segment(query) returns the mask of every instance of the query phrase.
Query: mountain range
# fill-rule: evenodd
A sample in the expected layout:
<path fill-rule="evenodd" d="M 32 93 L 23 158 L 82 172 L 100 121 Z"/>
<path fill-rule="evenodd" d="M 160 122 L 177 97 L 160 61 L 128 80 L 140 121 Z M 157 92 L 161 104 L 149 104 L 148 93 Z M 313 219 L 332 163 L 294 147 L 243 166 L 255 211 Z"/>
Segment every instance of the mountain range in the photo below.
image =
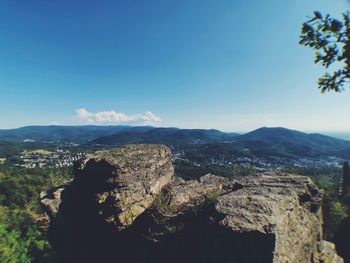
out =
<path fill-rule="evenodd" d="M 275 128 L 269 128 L 265 127 L 243 134 L 222 132 L 218 130 L 166 128 L 159 128 L 148 126 L 29 126 L 15 129 L 0 130 L 0 140 L 13 142 L 26 140 L 43 141 L 49 142 L 54 141 L 92 145 L 117 146 L 132 143 L 152 143 L 165 144 L 176 148 L 177 147 L 205 145 L 206 149 L 210 151 L 210 147 L 224 151 L 240 151 L 247 150 L 255 156 L 266 156 L 299 157 L 304 156 L 311 157 L 334 156 L 345 158 L 350 158 L 350 141 L 335 138 L 320 134 L 309 134 L 294 130 L 279 127 Z"/>
<path fill-rule="evenodd" d="M 345 158 L 350 158 L 350 141 L 339 139 L 316 133 L 308 134 L 299 131 L 282 128 L 268 128 L 264 127 L 242 135 L 236 138 L 236 142 L 243 147 L 249 149 L 255 156 L 267 156 L 274 155 L 286 157 L 303 156 L 311 157 L 334 156 Z"/>
<path fill-rule="evenodd" d="M 213 129 L 209 130 L 199 129 L 189 129 L 167 128 L 153 128 L 155 129 L 148 130 L 144 132 L 128 131 L 123 131 L 119 133 L 112 135 L 99 138 L 94 140 L 90 142 L 91 144 L 114 145 L 126 144 L 131 143 L 154 143 L 170 145 L 176 146 L 190 144 L 200 144 L 218 142 L 231 141 L 240 134 L 234 133 L 225 133 L 218 130 Z"/>
<path fill-rule="evenodd" d="M 144 132 L 154 128 L 149 126 L 99 126 L 90 125 L 82 126 L 69 126 L 51 125 L 49 126 L 27 126 L 19 128 L 13 129 L 0 129 L 0 140 L 12 141 L 16 141 L 31 140 L 43 142 L 44 141 L 58 141 L 62 142 L 83 143 L 96 139 L 100 137 L 111 135 L 122 132 L 127 131 L 139 132 Z"/>

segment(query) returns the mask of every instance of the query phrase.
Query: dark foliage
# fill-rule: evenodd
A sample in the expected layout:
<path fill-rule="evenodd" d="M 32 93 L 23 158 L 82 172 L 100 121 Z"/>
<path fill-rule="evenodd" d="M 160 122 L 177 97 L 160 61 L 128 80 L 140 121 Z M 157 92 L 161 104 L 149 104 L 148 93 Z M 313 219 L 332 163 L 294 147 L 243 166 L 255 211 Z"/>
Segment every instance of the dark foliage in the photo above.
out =
<path fill-rule="evenodd" d="M 182 178 L 186 180 L 198 180 L 202 176 L 209 173 L 219 176 L 230 178 L 238 177 L 242 176 L 255 175 L 256 173 L 255 169 L 251 167 L 246 168 L 236 164 L 230 166 L 208 165 L 204 165 L 200 166 L 196 165 L 191 162 L 187 161 L 177 160 L 175 163 L 175 175 Z"/>
<path fill-rule="evenodd" d="M 27 169 L 4 165 L 0 167 L 0 262 L 54 262 L 54 255 L 48 242 L 46 236 L 47 220 L 40 208 L 38 200 L 41 191 L 45 191 L 50 188 L 57 182 L 60 177 L 62 182 L 69 179 L 70 169 Z"/>
<path fill-rule="evenodd" d="M 339 69 L 335 69 L 332 73 L 327 72 L 318 81 L 319 88 L 322 93 L 326 91 L 333 91 L 338 92 L 343 90 L 346 84 L 348 84 L 350 79 L 350 14 L 346 13 L 342 15 L 342 20 L 338 20 L 328 15 L 323 16 L 320 12 L 315 11 L 312 18 L 305 22 L 302 27 L 300 44 L 309 47 L 315 51 L 315 63 L 319 63 L 327 69 L 332 65 L 337 65 Z"/>

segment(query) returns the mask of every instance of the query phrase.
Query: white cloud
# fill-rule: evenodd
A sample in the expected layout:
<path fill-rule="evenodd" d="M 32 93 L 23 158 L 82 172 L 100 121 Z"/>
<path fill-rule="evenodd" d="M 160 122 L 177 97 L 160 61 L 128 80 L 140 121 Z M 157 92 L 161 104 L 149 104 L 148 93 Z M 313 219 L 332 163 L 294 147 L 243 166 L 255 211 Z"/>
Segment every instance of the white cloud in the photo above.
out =
<path fill-rule="evenodd" d="M 161 122 L 161 118 L 157 117 L 150 110 L 142 114 L 127 115 L 123 113 L 119 112 L 112 111 L 90 112 L 83 108 L 81 108 L 76 110 L 76 116 L 80 124 L 152 124 Z"/>

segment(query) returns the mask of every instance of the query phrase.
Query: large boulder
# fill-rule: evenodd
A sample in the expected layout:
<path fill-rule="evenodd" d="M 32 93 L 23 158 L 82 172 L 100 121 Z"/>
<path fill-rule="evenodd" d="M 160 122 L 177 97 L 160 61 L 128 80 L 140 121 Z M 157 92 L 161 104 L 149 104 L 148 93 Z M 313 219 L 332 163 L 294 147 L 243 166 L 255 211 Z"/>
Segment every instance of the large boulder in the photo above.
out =
<path fill-rule="evenodd" d="M 128 226 L 151 205 L 155 197 L 165 185 L 169 183 L 174 173 L 170 151 L 166 146 L 158 145 L 140 145 L 130 145 L 113 149 L 106 151 L 99 151 L 89 155 L 75 164 L 74 169 L 75 178 L 68 187 L 59 187 L 42 196 L 41 201 L 46 207 L 52 218 L 55 217 L 59 210 L 62 200 L 61 196 L 66 195 L 65 203 L 70 203 L 73 209 L 79 209 L 85 207 L 92 210 L 107 223 L 112 224 L 121 229 Z"/>
<path fill-rule="evenodd" d="M 220 197 L 216 206 L 217 211 L 225 216 L 219 223 L 229 230 L 235 233 L 253 233 L 265 239 L 264 244 L 271 242 L 270 249 L 270 255 L 274 262 L 319 262 L 318 257 L 319 251 L 318 247 L 322 236 L 322 222 L 321 199 L 322 195 L 320 191 L 312 182 L 309 178 L 305 177 L 285 174 L 285 175 L 266 174 L 258 176 L 244 178 L 239 181 L 243 187 L 237 191 L 233 191 Z"/>

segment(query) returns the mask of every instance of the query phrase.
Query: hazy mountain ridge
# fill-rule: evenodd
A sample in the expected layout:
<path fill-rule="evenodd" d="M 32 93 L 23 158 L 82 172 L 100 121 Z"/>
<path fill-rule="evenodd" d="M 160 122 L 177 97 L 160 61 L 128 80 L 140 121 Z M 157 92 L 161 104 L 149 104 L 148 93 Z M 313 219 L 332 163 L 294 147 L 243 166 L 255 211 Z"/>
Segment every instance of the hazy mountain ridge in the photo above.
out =
<path fill-rule="evenodd" d="M 197 143 L 221 142 L 227 140 L 232 141 L 234 137 L 238 136 L 238 134 L 231 133 L 231 134 L 222 132 L 217 130 L 191 129 L 163 128 L 155 128 L 150 130 L 143 133 L 127 132 L 121 132 L 114 135 L 104 137 L 91 141 L 91 144 L 118 145 L 130 143 L 158 143 L 170 145 L 181 145 Z"/>
<path fill-rule="evenodd" d="M 143 132 L 153 128 L 154 127 L 148 126 L 97 126 L 93 125 L 79 126 L 69 126 L 52 125 L 48 126 L 27 126 L 14 129 L 0 129 L 0 140 L 15 141 L 29 140 L 42 141 L 59 141 L 79 143 L 84 143 L 88 141 L 96 139 L 100 137 L 111 135 L 124 131 Z"/>
<path fill-rule="evenodd" d="M 130 143 L 159 143 L 176 146 L 190 144 L 205 145 L 206 151 L 209 148 L 220 149 L 226 152 L 232 151 L 231 148 L 236 152 L 240 152 L 244 153 L 243 149 L 247 149 L 253 155 L 262 157 L 271 156 L 277 156 L 289 158 L 304 156 L 311 157 L 332 156 L 336 156 L 344 158 L 350 158 L 350 141 L 343 140 L 316 133 L 308 134 L 298 131 L 279 127 L 275 128 L 268 128 L 264 127 L 242 135 L 225 133 L 215 130 L 182 130 L 180 129 L 166 133 L 162 130 L 155 129 L 147 131 L 143 133 L 133 133 L 123 132 L 110 136 L 104 137 L 91 141 L 92 144 L 113 145 L 118 145 Z M 220 143 L 220 147 L 216 146 Z"/>
<path fill-rule="evenodd" d="M 340 157 L 349 158 L 350 148 L 350 141 L 343 140 L 316 133 L 308 134 L 298 131 L 279 127 L 277 128 L 268 128 L 264 127 L 237 137 L 236 142 L 243 147 L 250 149 L 253 154 L 260 156 L 265 156 L 271 154 L 275 154 L 287 157 L 298 156 L 310 156 L 315 157 L 327 155 L 328 156 L 334 155 Z"/>
<path fill-rule="evenodd" d="M 106 145 L 111 146 L 135 143 L 154 143 L 170 145 L 176 147 L 193 147 L 193 145 L 199 145 L 194 151 L 200 151 L 204 149 L 209 152 L 216 151 L 249 153 L 254 155 L 263 157 L 270 156 L 276 156 L 288 158 L 308 156 L 309 157 L 336 156 L 343 158 L 350 158 L 350 141 L 343 140 L 320 134 L 315 133 L 309 134 L 280 127 L 272 128 L 263 127 L 241 135 L 237 133 L 227 133 L 212 129 L 208 130 L 204 129 L 183 129 L 171 127 L 167 128 L 160 128 L 148 126 L 29 126 L 16 129 L 0 130 L 0 140 L 16 142 L 31 139 L 39 142 L 46 141 L 58 141 L 76 143 L 90 145 Z"/>

